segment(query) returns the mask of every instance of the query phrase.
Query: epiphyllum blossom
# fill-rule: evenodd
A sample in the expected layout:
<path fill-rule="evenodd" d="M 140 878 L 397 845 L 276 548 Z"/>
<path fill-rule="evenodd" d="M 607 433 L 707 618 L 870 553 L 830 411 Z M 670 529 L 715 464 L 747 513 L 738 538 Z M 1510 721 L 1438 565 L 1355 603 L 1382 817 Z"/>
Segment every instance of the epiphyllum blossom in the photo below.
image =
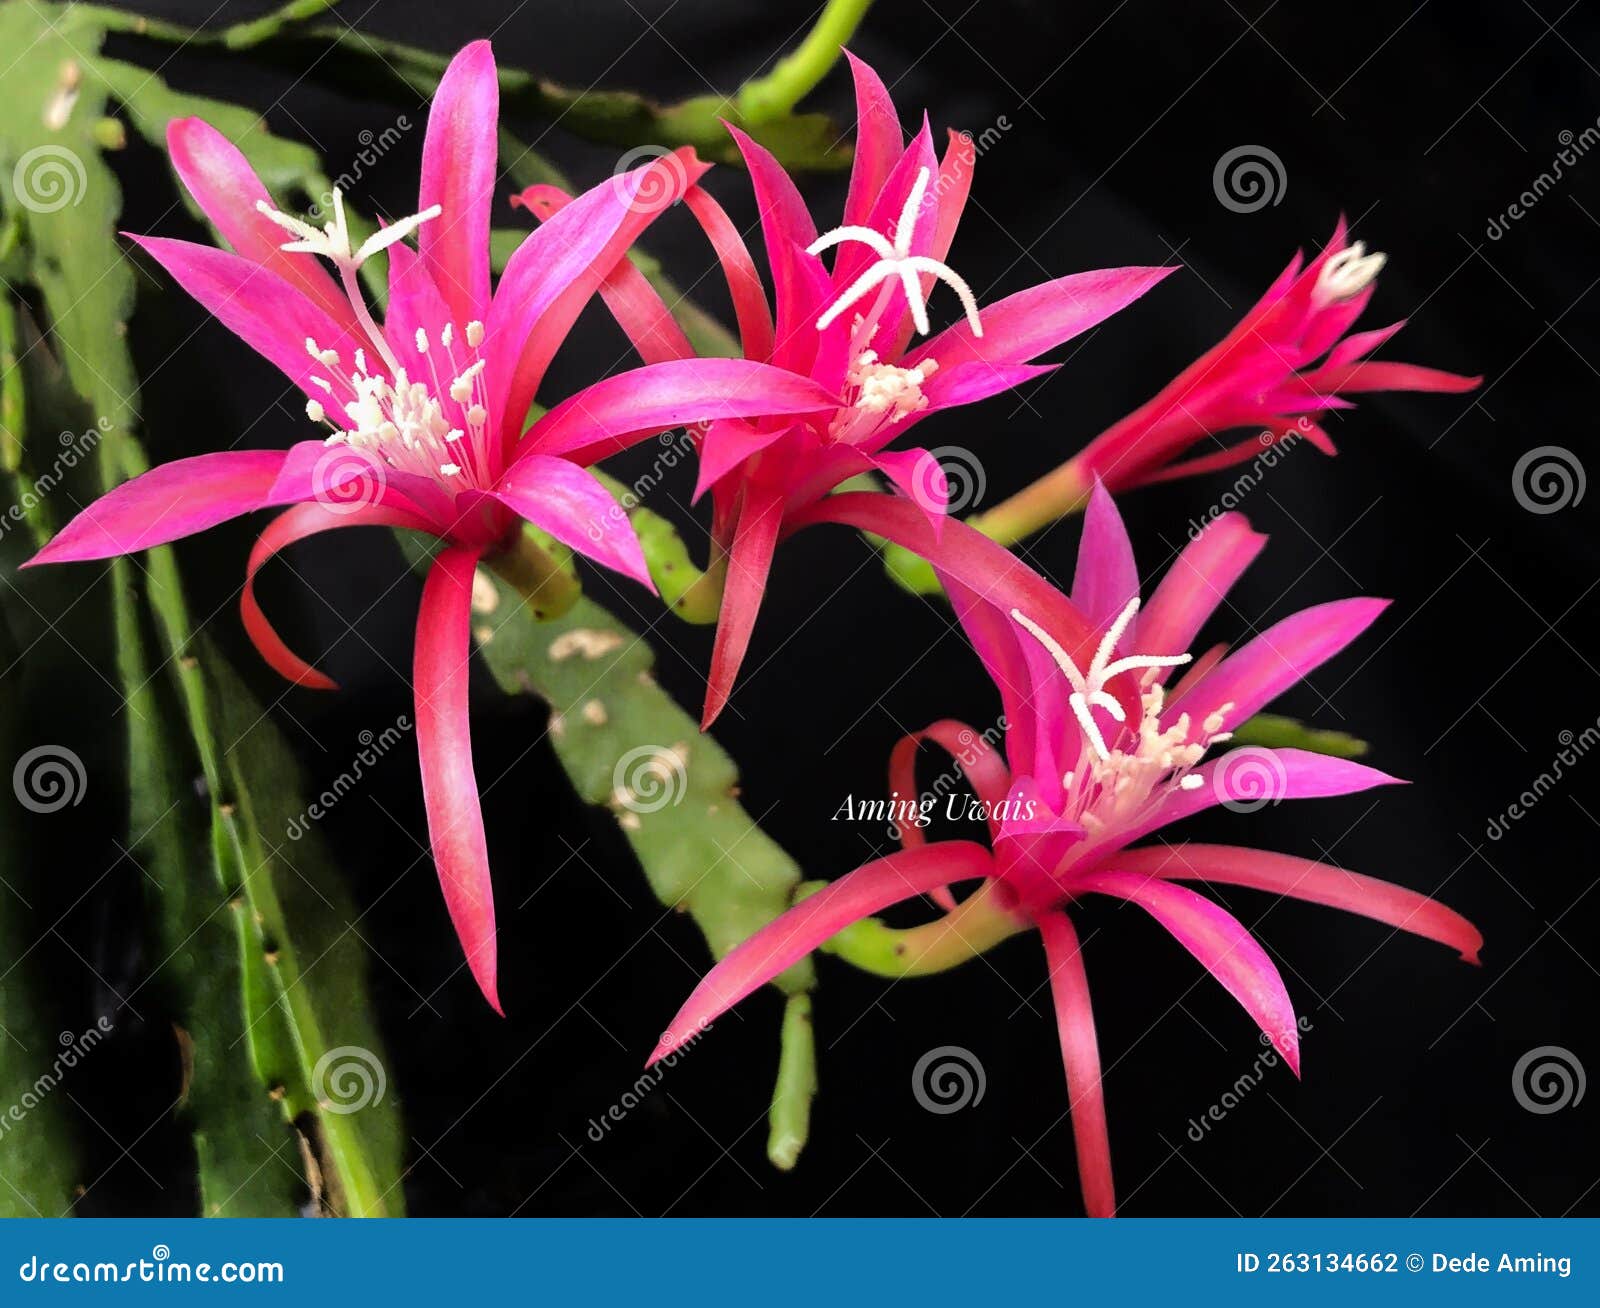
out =
<path fill-rule="evenodd" d="M 1083 504 L 1097 479 L 1113 492 L 1223 468 L 1256 458 L 1265 447 L 1303 437 L 1327 455 L 1337 452 L 1319 417 L 1328 411 L 1354 407 L 1344 396 L 1367 392 L 1398 391 L 1459 393 L 1475 389 L 1482 380 L 1416 365 L 1370 359 L 1370 355 L 1405 326 L 1405 322 L 1347 335 L 1371 300 L 1385 256 L 1350 241 L 1342 218 L 1325 248 L 1306 265 L 1299 253 L 1230 333 L 1148 401 L 1110 427 L 1059 469 L 973 521 L 1001 541 L 1016 541 Z M 1193 452 L 1206 438 L 1248 429 L 1252 434 L 1198 455 Z"/>
<path fill-rule="evenodd" d="M 1058 278 L 980 308 L 967 283 L 945 262 L 971 185 L 976 153 L 971 138 L 954 132 L 941 161 L 926 121 L 908 147 L 889 93 L 873 69 L 851 57 L 858 109 L 855 156 L 841 226 L 821 234 L 792 180 L 767 150 L 730 126 L 750 172 L 775 293 L 776 322 L 746 244 L 720 207 L 696 186 L 686 196 L 719 258 L 732 296 L 744 356 L 810 379 L 841 399 L 806 414 L 773 413 L 712 423 L 700 445 L 697 496 L 711 490 L 713 566 L 726 562 L 727 574 L 709 677 L 704 726 L 720 713 L 745 654 L 777 542 L 794 516 L 858 473 L 878 471 L 937 523 L 948 502 L 944 473 L 925 449 L 886 449 L 932 412 L 985 399 L 1052 370 L 1030 362 L 1126 306 L 1172 270 L 1147 266 L 1100 270 Z M 942 284 L 961 309 L 963 320 L 927 340 L 912 342 L 930 331 L 927 300 Z M 541 186 L 523 196 L 532 207 L 547 208 L 551 192 Z M 831 273 L 819 256 L 834 250 Z"/>
<path fill-rule="evenodd" d="M 1221 516 L 1187 547 L 1142 610 L 1132 552 L 1110 496 L 1097 489 L 1088 510 L 1070 606 L 1101 635 L 1090 651 L 1073 625 L 992 602 L 945 572 L 940 573 L 969 637 L 1001 694 L 1007 729 L 1003 756 L 970 727 L 944 720 L 900 742 L 890 759 L 890 783 L 897 796 L 915 795 L 914 761 L 919 741 L 930 741 L 954 755 L 988 811 L 991 848 L 960 840 L 929 845 L 915 826 L 901 825 L 902 851 L 864 866 L 807 899 L 733 950 L 705 977 L 673 1020 L 652 1061 L 851 923 L 921 894 L 947 893 L 952 883 L 983 877 L 983 885 L 938 923 L 905 932 L 907 970 L 914 970 L 919 948 L 953 962 L 1030 925 L 1042 936 L 1050 972 L 1085 1202 L 1091 1215 L 1111 1215 L 1114 1199 L 1098 1051 L 1083 962 L 1067 909 L 1091 892 L 1138 904 L 1163 926 L 1237 999 L 1298 1076 L 1300 1031 L 1277 967 L 1241 922 L 1179 881 L 1242 886 L 1345 909 L 1448 945 L 1476 963 L 1482 936 L 1457 913 L 1416 892 L 1314 861 L 1240 847 L 1178 843 L 1129 848 L 1133 842 L 1217 803 L 1248 809 L 1270 800 L 1343 795 L 1396 781 L 1365 765 L 1291 749 L 1240 749 L 1203 761 L 1242 722 L 1354 640 L 1385 608 L 1384 600 L 1354 599 L 1324 604 L 1284 619 L 1233 653 L 1215 650 L 1192 662 L 1185 650 L 1265 542 L 1237 512 Z M 951 522 L 945 539 L 972 529 Z"/>
<path fill-rule="evenodd" d="M 97 500 L 65 527 L 31 564 L 105 558 L 161 544 L 264 507 L 291 506 L 265 529 L 250 555 L 240 609 L 246 629 L 268 664 L 298 685 L 326 689 L 335 683 L 288 650 L 256 604 L 252 580 L 267 559 L 295 541 L 343 526 L 389 526 L 428 532 L 444 542 L 423 587 L 414 658 L 417 736 L 432 848 L 447 905 L 476 981 L 497 1010 L 497 965 L 491 884 L 468 727 L 469 601 L 478 560 L 515 555 L 524 518 L 594 560 L 650 585 L 639 542 L 610 495 L 572 454 L 583 446 L 711 418 L 814 408 L 830 396 L 808 380 L 740 360 L 679 360 L 610 377 L 559 404 L 524 432 L 523 422 L 550 359 L 583 305 L 659 207 L 636 203 L 639 193 L 685 186 L 705 170 L 687 151 L 621 176 L 581 197 L 517 249 L 491 296 L 488 237 L 496 168 L 497 75 L 489 45 L 482 41 L 460 51 L 443 77 L 429 117 L 418 210 L 353 250 L 339 192 L 333 192 L 333 218 L 321 230 L 279 211 L 239 150 L 197 118 L 172 122 L 168 140 L 173 164 L 194 199 L 233 247 L 233 252 L 163 238 L 132 238 L 224 324 L 286 374 L 305 396 L 308 417 L 332 433 L 282 450 L 238 450 L 186 458 L 155 469 Z M 380 327 L 362 296 L 357 276 L 360 263 L 384 248 L 390 253 L 388 312 Z M 417 253 L 399 242 L 415 231 Z"/>

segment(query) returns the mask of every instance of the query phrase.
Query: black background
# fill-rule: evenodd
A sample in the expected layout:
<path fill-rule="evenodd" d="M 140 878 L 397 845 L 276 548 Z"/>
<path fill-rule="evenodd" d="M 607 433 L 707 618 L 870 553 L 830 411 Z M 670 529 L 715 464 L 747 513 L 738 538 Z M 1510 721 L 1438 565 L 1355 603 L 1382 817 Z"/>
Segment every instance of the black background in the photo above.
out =
<path fill-rule="evenodd" d="M 1299 450 L 1242 506 L 1273 542 L 1215 625 L 1230 640 L 1306 604 L 1362 592 L 1398 601 L 1372 634 L 1279 706 L 1370 739 L 1375 763 L 1414 786 L 1195 822 L 1194 834 L 1310 855 L 1437 893 L 1485 930 L 1484 968 L 1351 916 L 1230 891 L 1220 896 L 1257 931 L 1310 1022 L 1301 1083 L 1280 1067 L 1198 1144 L 1185 1133 L 1261 1052 L 1249 1019 L 1141 912 L 1087 904 L 1080 918 L 1098 1018 L 1118 1187 L 1126 1214 L 1600 1214 L 1595 1094 L 1551 1116 L 1525 1112 L 1512 1093 L 1512 1066 L 1532 1047 L 1558 1044 L 1596 1073 L 1598 759 L 1590 759 L 1497 843 L 1485 828 L 1600 712 L 1595 501 L 1535 516 L 1512 495 L 1512 466 L 1532 446 L 1563 445 L 1592 469 L 1600 267 L 1600 151 L 1492 241 L 1485 230 L 1600 113 L 1600 22 L 1588 4 L 1315 5 L 882 1 L 853 44 L 891 83 L 905 121 L 1002 132 L 983 158 L 952 260 L 985 300 L 1082 267 L 1181 261 L 1187 269 L 1070 350 L 1070 365 L 1020 394 L 933 419 L 918 436 L 976 452 L 994 501 L 1057 463 L 1221 335 L 1299 246 L 1315 249 L 1342 210 L 1390 260 L 1365 326 L 1412 317 L 1384 355 L 1486 376 L 1475 397 L 1374 397 L 1334 423 L 1339 458 Z M 658 908 L 606 814 L 577 805 L 541 736 L 543 712 L 499 695 L 485 675 L 473 689 L 478 775 L 501 778 L 483 797 L 500 914 L 505 1021 L 489 1014 L 464 971 L 439 900 L 409 745 L 324 823 L 363 905 L 392 1085 L 411 1138 L 407 1201 L 414 1214 L 1072 1214 L 1080 1209 L 1061 1069 L 1038 942 L 1025 937 L 946 977 L 890 986 L 823 960 L 817 1002 L 822 1088 L 800 1168 L 782 1176 L 763 1157 L 779 1002 L 768 992 L 746 1002 L 598 1145 L 584 1133 L 633 1083 L 644 1055 L 707 961 L 694 926 Z M 988 723 L 999 706 L 946 612 L 889 588 L 858 538 L 836 529 L 802 535 L 781 552 L 743 679 L 717 733 L 744 768 L 744 802 L 813 877 L 835 877 L 888 847 L 878 831 L 829 819 L 846 795 L 879 796 L 889 749 L 903 731 L 947 715 Z M 319 782 L 343 770 L 361 732 L 409 711 L 408 661 L 417 585 L 379 533 L 299 546 L 262 586 L 288 637 L 346 687 L 337 697 L 283 689 L 247 650 L 233 607 L 253 524 L 238 524 L 179 547 L 194 603 L 270 703 Z M 571 84 L 631 87 L 668 99 L 733 87 L 797 38 L 809 5 L 608 0 L 522 5 L 351 0 L 338 13 L 359 28 L 447 49 L 490 34 L 499 59 Z M 154 458 L 300 438 L 305 421 L 273 372 L 161 280 L 144 296 L 135 334 Z M 87 1212 L 190 1211 L 180 1127 L 157 1117 L 171 1087 L 125 1092 L 170 1057 L 160 1016 L 149 1014 L 95 1108 L 111 1134 Z M 335 176 L 398 109 L 337 94 L 337 70 L 278 77 L 185 50 L 164 71 L 176 84 L 257 104 L 275 131 L 317 144 Z M 1159 574 L 1225 478 L 1129 494 L 1122 502 L 1146 577 Z M 639 590 L 593 586 L 652 632 L 665 685 L 697 709 L 711 636 L 658 617 Z M 910 1084 L 917 1058 L 941 1044 L 967 1048 L 986 1070 L 982 1102 L 946 1117 L 919 1108 Z M 1213 164 L 1239 144 L 1263 144 L 1282 160 L 1287 185 L 1275 206 L 1238 214 L 1213 194 Z M 125 154 L 130 229 L 194 236 L 152 151 Z M 410 212 L 422 133 L 416 129 L 363 180 L 358 202 L 391 214 Z M 623 361 L 621 337 L 592 313 L 560 357 L 551 396 Z M 147 967 L 106 905 L 85 905 L 70 929 L 113 978 Z M 585 185 L 608 176 L 616 153 L 527 122 L 518 128 Z M 710 262 L 685 216 L 668 215 L 649 242 L 687 287 Z M 1029 557 L 1058 580 L 1069 579 L 1078 528 L 1070 523 L 1033 543 Z M 754 218 L 742 177 L 724 167 L 710 184 L 745 226 Z M 841 177 L 802 181 L 824 226 L 843 200 Z M 848 76 L 839 68 L 814 97 L 849 122 Z M 199 22 L 210 3 L 149 8 Z M 220 25 L 263 7 L 226 4 L 207 20 Z M 721 309 L 713 277 L 695 291 Z"/>

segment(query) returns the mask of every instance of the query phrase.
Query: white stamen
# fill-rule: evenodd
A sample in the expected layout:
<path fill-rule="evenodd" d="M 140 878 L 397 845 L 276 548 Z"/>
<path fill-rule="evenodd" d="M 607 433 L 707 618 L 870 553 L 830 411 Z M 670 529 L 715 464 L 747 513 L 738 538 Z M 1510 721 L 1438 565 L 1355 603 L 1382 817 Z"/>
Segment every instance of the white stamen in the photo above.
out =
<path fill-rule="evenodd" d="M 311 399 L 306 402 L 305 411 L 310 421 L 320 424 L 325 421 L 326 416 L 324 408 L 318 401 Z"/>
<path fill-rule="evenodd" d="M 471 348 L 476 349 L 481 345 L 484 338 L 484 324 L 480 321 L 475 320 L 468 323 L 465 330 L 467 342 Z"/>
<path fill-rule="evenodd" d="M 415 343 L 418 353 L 426 355 L 429 345 L 425 330 L 419 326 L 415 332 Z"/>
<path fill-rule="evenodd" d="M 459 465 L 452 463 L 445 463 L 440 465 L 439 470 L 442 475 L 447 476 L 458 476 L 463 471 Z"/>
<path fill-rule="evenodd" d="M 1174 667 L 1189 663 L 1191 655 L 1171 656 L 1135 655 L 1111 662 L 1116 645 L 1138 611 L 1140 600 L 1136 595 L 1127 604 L 1104 636 L 1085 675 L 1055 638 L 1020 610 L 1013 608 L 1009 615 L 1039 641 L 1067 677 L 1073 689 L 1068 701 L 1086 737 L 1102 761 L 1112 755 L 1090 709 L 1101 706 L 1117 723 L 1123 723 L 1126 716 L 1122 706 L 1105 688 L 1107 682 L 1121 673 L 1135 669 Z"/>
<path fill-rule="evenodd" d="M 1380 251 L 1367 254 L 1364 242 L 1358 241 L 1328 258 L 1319 274 L 1314 293 L 1316 299 L 1323 304 L 1351 299 L 1367 288 L 1386 263 L 1386 255 Z"/>
<path fill-rule="evenodd" d="M 925 335 L 931 330 L 921 276 L 925 274 L 950 286 L 959 297 L 974 337 L 982 338 L 983 329 L 976 300 L 968 284 L 945 263 L 924 255 L 913 255 L 910 248 L 918 214 L 930 180 L 930 170 L 922 167 L 898 218 L 893 244 L 876 230 L 854 225 L 838 227 L 818 237 L 806 250 L 814 255 L 850 240 L 868 246 L 879 258 L 817 319 L 817 330 L 823 330 L 870 291 L 893 276 L 899 278 L 918 333 Z"/>

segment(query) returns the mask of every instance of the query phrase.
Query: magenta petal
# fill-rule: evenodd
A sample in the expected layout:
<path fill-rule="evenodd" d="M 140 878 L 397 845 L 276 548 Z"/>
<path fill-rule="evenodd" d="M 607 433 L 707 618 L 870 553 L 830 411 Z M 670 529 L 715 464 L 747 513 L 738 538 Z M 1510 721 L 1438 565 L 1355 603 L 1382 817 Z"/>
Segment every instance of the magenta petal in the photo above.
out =
<path fill-rule="evenodd" d="M 273 203 L 271 196 L 241 151 L 211 125 L 198 118 L 172 119 L 167 128 L 168 153 L 176 173 L 199 207 L 237 254 L 270 270 L 301 291 L 340 324 L 354 331 L 356 318 L 346 296 L 313 254 L 284 252 L 280 247 L 290 239 L 288 233 L 256 208 L 259 202 Z"/>
<path fill-rule="evenodd" d="M 1161 880 L 1120 872 L 1097 872 L 1080 879 L 1083 888 L 1133 902 L 1150 912 L 1242 1005 L 1298 1077 L 1300 1068 L 1298 1021 L 1279 972 L 1267 954 L 1244 927 L 1226 911 L 1192 891 Z"/>
<path fill-rule="evenodd" d="M 108 558 L 170 542 L 263 507 L 285 459 L 285 451 L 261 450 L 212 453 L 165 463 L 113 489 L 78 513 L 24 566 Z"/>
<path fill-rule="evenodd" d="M 1042 914 L 1037 921 L 1045 949 L 1070 1102 L 1071 1117 L 1081 1185 L 1087 1214 L 1092 1217 L 1110 1217 L 1115 1215 L 1115 1197 L 1098 1046 L 1089 990 L 1078 937 L 1065 912 L 1053 911 Z"/>
<path fill-rule="evenodd" d="M 1464 961 L 1479 965 L 1483 936 L 1467 919 L 1438 901 L 1407 888 L 1324 863 L 1279 853 L 1223 845 L 1183 843 L 1124 851 L 1116 857 L 1117 867 L 1131 874 L 1240 886 L 1348 911 L 1456 949 Z"/>
<path fill-rule="evenodd" d="M 1087 506 L 1071 592 L 1072 601 L 1096 627 L 1109 627 L 1131 600 L 1139 595 L 1139 579 L 1131 543 L 1120 515 L 1110 495 L 1097 479 Z"/>
<path fill-rule="evenodd" d="M 491 494 L 522 517 L 576 551 L 635 580 L 655 592 L 634 526 L 622 506 L 588 470 L 561 458 L 534 454 L 519 459 Z"/>
<path fill-rule="evenodd" d="M 1166 709 L 1163 719 L 1164 726 L 1186 711 L 1193 722 L 1199 722 L 1229 703 L 1221 728 L 1227 730 L 1245 720 L 1339 652 L 1366 630 L 1388 606 L 1389 600 L 1358 598 L 1326 603 L 1303 610 L 1273 625 L 1223 660 L 1216 668 Z"/>
<path fill-rule="evenodd" d="M 737 419 L 725 419 L 710 423 L 699 448 L 697 478 L 692 500 L 697 502 L 705 492 L 749 458 L 785 436 L 792 428 L 780 425 L 768 430 L 761 430 L 748 421 Z"/>
<path fill-rule="evenodd" d="M 158 261 L 186 291 L 231 331 L 286 374 L 309 397 L 330 406 L 352 398 L 346 381 L 309 356 L 305 341 L 314 340 L 319 348 L 339 351 L 346 366 L 351 366 L 354 345 L 358 342 L 306 295 L 272 271 L 246 258 L 207 246 L 164 238 L 132 236 L 132 240 Z M 333 384 L 333 397 L 310 381 L 318 375 Z"/>
<path fill-rule="evenodd" d="M 980 844 L 954 841 L 899 852 L 864 865 L 806 899 L 735 947 L 702 979 L 664 1033 L 648 1061 L 653 1063 L 698 1035 L 725 1011 L 851 924 L 902 901 L 958 881 L 984 876 L 990 867 L 990 855 Z"/>
<path fill-rule="evenodd" d="M 725 706 L 747 651 L 764 592 L 783 517 L 781 493 L 773 488 L 752 482 L 745 490 L 727 561 L 727 570 L 710 663 L 701 728 L 707 730 Z"/>
<path fill-rule="evenodd" d="M 414 662 L 416 733 L 432 851 L 449 914 L 478 987 L 496 1012 L 502 1012 L 497 993 L 497 953 L 493 896 L 479 795 L 472 760 L 468 700 L 470 657 L 470 601 L 478 551 L 454 545 L 438 555 L 425 581 L 418 618 Z"/>
<path fill-rule="evenodd" d="M 949 497 L 949 479 L 938 459 L 927 450 L 918 448 L 904 451 L 886 451 L 869 457 L 869 464 L 883 474 L 900 492 L 923 510 L 937 538 L 942 534 Z"/>
<path fill-rule="evenodd" d="M 990 815 L 988 821 L 991 837 L 997 834 L 1001 824 L 997 816 L 1011 786 L 1011 775 L 1004 757 L 974 728 L 958 721 L 946 719 L 933 723 L 924 730 L 901 737 L 891 752 L 888 774 L 891 793 L 906 796 L 917 794 L 915 766 L 919 744 L 931 740 L 947 753 L 966 778 L 976 797 L 985 803 Z M 896 816 L 896 823 L 901 843 L 908 848 L 926 844 L 926 835 L 922 829 Z"/>
<path fill-rule="evenodd" d="M 1027 382 L 1055 371 L 1056 365 L 1010 364 L 996 364 L 988 362 L 967 362 L 940 368 L 921 388 L 928 403 L 915 417 L 918 421 L 923 416 L 941 410 L 977 402 L 1011 390 Z M 902 434 L 908 423 L 901 423 L 893 430 L 896 436 Z"/>
<path fill-rule="evenodd" d="M 499 84 L 490 42 L 481 39 L 466 46 L 453 58 L 437 88 L 430 111 L 423 153 L 418 210 L 440 205 L 443 213 L 418 229 L 418 248 L 422 261 L 448 303 L 458 329 L 485 316 L 490 296 L 489 241 L 490 219 L 496 181 Z"/>
<path fill-rule="evenodd" d="M 721 419 L 804 413 L 834 407 L 836 399 L 808 378 L 768 365 L 738 359 L 712 358 L 671 361 L 617 374 L 592 385 L 559 404 L 529 429 L 518 450 L 560 455 L 622 433 L 637 432 L 640 439 L 669 428 Z"/>
<path fill-rule="evenodd" d="M 845 50 L 854 82 L 857 107 L 857 134 L 850 182 L 842 220 L 845 225 L 859 225 L 866 222 L 876 199 L 903 149 L 903 134 L 896 110 L 887 88 L 872 66 Z"/>
<path fill-rule="evenodd" d="M 1137 632 L 1141 651 L 1155 656 L 1187 653 L 1205 622 L 1214 613 L 1236 581 L 1264 547 L 1268 537 L 1252 530 L 1243 514 L 1229 512 L 1213 520 L 1184 548 L 1139 614 Z"/>
<path fill-rule="evenodd" d="M 931 357 L 943 367 L 979 360 L 997 364 L 1025 363 L 1095 325 L 1136 300 L 1174 270 L 1161 267 L 1130 267 L 1077 273 L 1024 290 L 980 310 L 984 336 L 976 338 L 965 320 L 943 331 L 907 357 L 907 367 Z"/>

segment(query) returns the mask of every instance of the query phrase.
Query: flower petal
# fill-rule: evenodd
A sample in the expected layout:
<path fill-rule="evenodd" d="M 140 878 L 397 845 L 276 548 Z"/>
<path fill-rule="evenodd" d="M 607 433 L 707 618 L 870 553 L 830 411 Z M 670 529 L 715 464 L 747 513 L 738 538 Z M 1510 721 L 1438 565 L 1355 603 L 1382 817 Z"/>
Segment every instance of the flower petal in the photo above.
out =
<path fill-rule="evenodd" d="M 314 689 L 336 689 L 335 682 L 293 653 L 278 635 L 259 606 L 254 590 L 255 576 L 266 561 L 291 544 L 311 536 L 344 527 L 383 526 L 429 531 L 430 523 L 403 509 L 373 505 L 347 510 L 314 502 L 296 505 L 275 518 L 258 538 L 249 557 L 240 603 L 241 620 L 253 644 L 266 663 L 291 683 Z"/>
<path fill-rule="evenodd" d="M 742 235 L 719 203 L 704 189 L 695 184 L 685 192 L 685 203 L 704 231 L 723 270 L 740 335 L 742 355 L 756 361 L 769 361 L 773 350 L 774 331 L 771 312 L 759 273 Z"/>
<path fill-rule="evenodd" d="M 1069 1095 L 1075 1147 L 1086 1212 L 1091 1217 L 1115 1216 L 1115 1196 L 1105 1111 L 1100 1058 L 1089 990 L 1077 935 L 1066 913 L 1054 910 L 1040 915 L 1036 922 L 1044 944 Z"/>
<path fill-rule="evenodd" d="M 1091 493 L 1078 550 L 1071 599 L 1095 627 L 1108 628 L 1139 593 L 1139 579 L 1131 543 L 1119 512 L 1103 485 L 1097 481 Z"/>
<path fill-rule="evenodd" d="M 728 558 L 726 576 L 710 664 L 701 728 L 706 731 L 724 708 L 747 650 L 767 581 L 783 517 L 781 492 L 754 482 L 746 486 Z"/>
<path fill-rule="evenodd" d="M 738 419 L 724 419 L 710 423 L 699 448 L 697 478 L 691 502 L 697 502 L 704 493 L 750 458 L 788 434 L 792 428 L 779 425 L 763 431 L 751 422 Z"/>
<path fill-rule="evenodd" d="M 446 904 L 474 979 L 496 1013 L 503 1013 L 497 994 L 497 952 L 493 895 L 481 809 L 472 758 L 468 698 L 470 658 L 470 603 L 478 550 L 453 545 L 438 554 L 424 584 L 417 626 L 413 677 L 415 689 L 416 731 L 431 845 Z"/>
<path fill-rule="evenodd" d="M 1195 684 L 1185 695 L 1169 704 L 1162 718 L 1164 727 L 1185 711 L 1197 723 L 1231 705 L 1223 714 L 1221 730 L 1231 730 L 1357 639 L 1389 605 L 1388 599 L 1356 598 L 1313 606 L 1276 623 L 1224 659 L 1210 674 Z"/>
<path fill-rule="evenodd" d="M 169 157 L 180 179 L 201 210 L 239 256 L 259 264 L 297 288 L 340 325 L 354 331 L 357 323 L 349 300 L 314 255 L 284 252 L 280 247 L 289 241 L 289 234 L 257 209 L 258 202 L 273 203 L 271 196 L 241 151 L 218 130 L 197 117 L 171 120 L 166 131 Z"/>
<path fill-rule="evenodd" d="M 862 866 L 806 899 L 735 947 L 704 977 L 675 1016 L 648 1061 L 652 1064 L 699 1034 L 720 1015 L 853 922 L 941 886 L 985 875 L 991 856 L 980 844 L 954 841 L 898 852 Z"/>
<path fill-rule="evenodd" d="M 844 225 L 860 225 L 866 223 L 876 200 L 904 146 L 903 134 L 896 110 L 888 90 L 875 70 L 845 49 L 854 82 L 857 111 L 857 133 L 850 181 L 842 219 Z"/>
<path fill-rule="evenodd" d="M 655 593 L 640 543 L 627 512 L 591 472 L 565 459 L 535 454 L 520 458 L 490 494 L 512 510 L 578 552 L 637 581 Z"/>
<path fill-rule="evenodd" d="M 818 345 L 814 319 L 824 306 L 814 303 L 805 269 L 807 261 L 814 259 L 804 251 L 817 237 L 815 224 L 793 181 L 770 152 L 731 124 L 729 128 L 749 171 L 760 219 L 767 260 L 772 276 L 776 306 L 776 338 L 770 361 L 776 365 L 807 372 Z"/>
<path fill-rule="evenodd" d="M 1298 1078 L 1300 1071 L 1298 1020 L 1275 964 L 1242 924 L 1224 910 L 1191 890 L 1157 879 L 1116 871 L 1090 873 L 1079 881 L 1083 888 L 1133 902 L 1144 908 L 1182 944 L 1243 1006 Z"/>
<path fill-rule="evenodd" d="M 224 451 L 181 459 L 157 467 L 117 487 L 86 507 L 61 529 L 50 542 L 23 566 L 100 559 L 130 553 L 173 541 L 263 507 L 287 456 L 283 450 Z"/>
<path fill-rule="evenodd" d="M 1483 936 L 1467 919 L 1438 901 L 1411 889 L 1324 863 L 1285 854 L 1241 847 L 1195 843 L 1179 843 L 1124 851 L 1117 856 L 1116 866 L 1130 874 L 1240 886 L 1348 911 L 1456 949 L 1464 961 L 1479 965 Z"/>
<path fill-rule="evenodd" d="M 1268 537 L 1251 529 L 1245 516 L 1231 511 L 1213 520 L 1184 548 L 1139 614 L 1137 633 L 1142 651 L 1158 656 L 1187 653 L 1205 622 L 1210 618 L 1243 572 L 1264 548 Z"/>
<path fill-rule="evenodd" d="M 915 770 L 919 744 L 930 740 L 950 755 L 980 801 L 986 806 L 991 837 L 997 834 L 1001 824 L 996 815 L 1010 788 L 1011 774 L 1004 757 L 972 726 L 946 718 L 899 739 L 891 752 L 888 777 L 891 793 L 907 798 L 918 795 Z M 926 835 L 923 829 L 897 817 L 896 823 L 902 845 L 909 849 L 926 844 Z"/>
<path fill-rule="evenodd" d="M 464 47 L 451 61 L 435 91 L 424 141 L 418 211 L 439 205 L 443 213 L 418 229 L 418 250 L 424 264 L 446 301 L 458 329 L 486 315 L 490 299 L 489 237 L 491 210 L 496 185 L 499 84 L 490 42 L 481 39 Z"/>

